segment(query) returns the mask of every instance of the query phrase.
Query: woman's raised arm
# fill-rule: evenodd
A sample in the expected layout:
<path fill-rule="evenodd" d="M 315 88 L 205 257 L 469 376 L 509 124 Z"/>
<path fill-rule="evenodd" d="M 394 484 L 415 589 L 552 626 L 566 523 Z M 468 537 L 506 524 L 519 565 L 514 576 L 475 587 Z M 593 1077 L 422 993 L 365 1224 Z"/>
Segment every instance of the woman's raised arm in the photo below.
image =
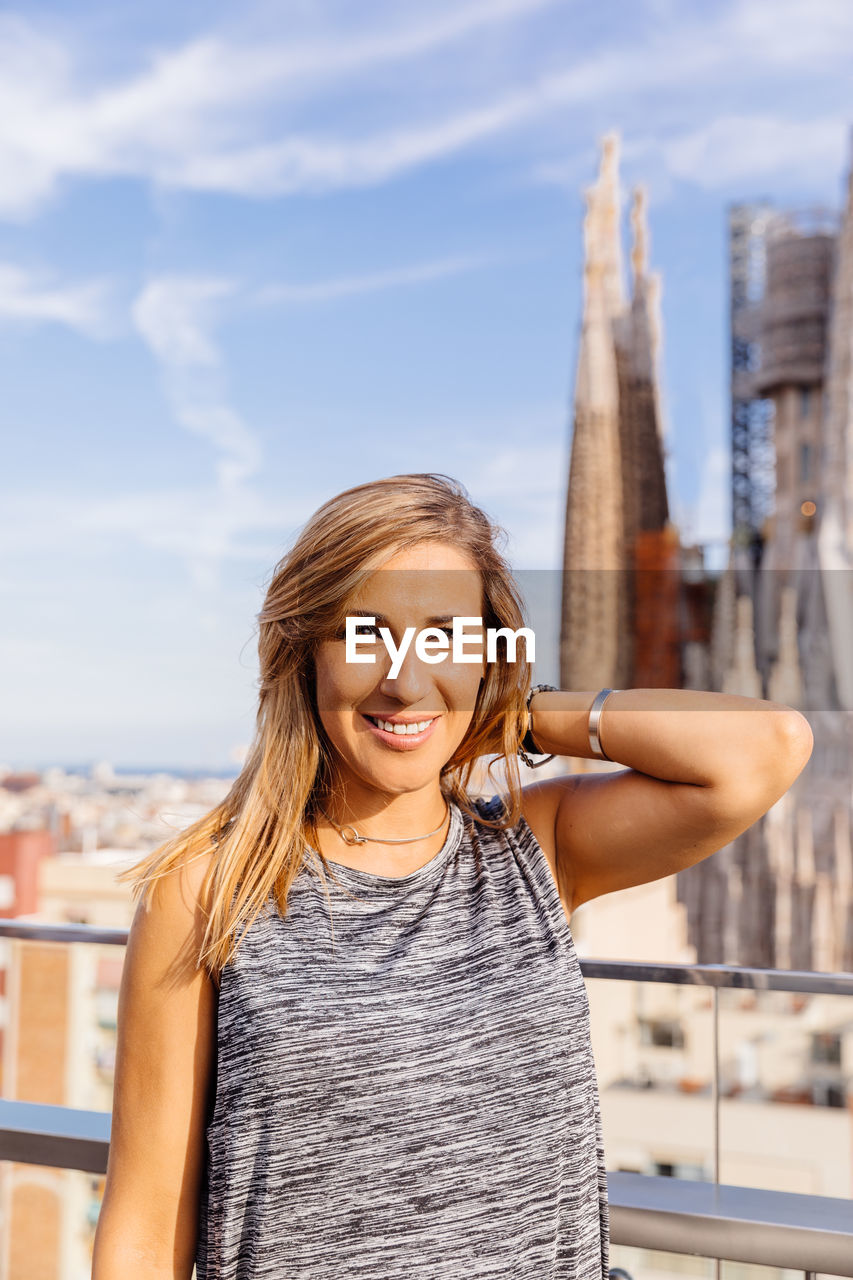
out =
<path fill-rule="evenodd" d="M 524 789 L 523 811 L 534 832 L 552 849 L 562 895 L 569 912 L 593 897 L 658 879 L 691 866 L 730 842 L 760 818 L 789 788 L 810 758 L 814 738 L 807 720 L 795 709 L 776 702 L 702 691 L 640 688 L 615 691 L 605 701 L 599 729 L 601 747 L 609 758 L 628 767 L 623 770 L 549 779 Z M 538 692 L 531 702 L 531 729 L 536 745 L 549 754 L 593 758 L 588 735 L 588 719 L 594 693 Z"/>

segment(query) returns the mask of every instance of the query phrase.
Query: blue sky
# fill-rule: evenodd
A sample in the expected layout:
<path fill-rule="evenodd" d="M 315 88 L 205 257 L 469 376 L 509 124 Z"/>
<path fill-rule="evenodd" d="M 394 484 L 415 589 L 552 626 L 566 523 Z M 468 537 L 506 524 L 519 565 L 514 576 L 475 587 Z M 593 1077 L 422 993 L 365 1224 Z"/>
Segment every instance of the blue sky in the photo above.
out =
<path fill-rule="evenodd" d="M 765 196 L 782 204 L 839 206 L 852 119 L 853 7 L 845 0 L 644 0 L 582 4 L 572 0 L 284 0 L 242 5 L 78 3 L 73 6 L 32 3 L 0 13 L 0 351 L 2 355 L 0 506 L 0 763 L 12 766 L 107 759 L 115 763 L 225 767 L 251 734 L 255 707 L 255 620 L 270 573 L 299 524 L 333 492 L 378 476 L 425 469 L 453 474 L 510 533 L 511 558 L 520 569 L 557 566 L 569 452 L 569 406 L 580 310 L 582 188 L 594 178 L 601 135 L 620 131 L 624 190 L 640 181 L 648 188 L 652 265 L 663 273 L 663 376 L 671 502 L 686 539 L 724 538 L 728 525 L 725 214 L 728 202 Z"/>

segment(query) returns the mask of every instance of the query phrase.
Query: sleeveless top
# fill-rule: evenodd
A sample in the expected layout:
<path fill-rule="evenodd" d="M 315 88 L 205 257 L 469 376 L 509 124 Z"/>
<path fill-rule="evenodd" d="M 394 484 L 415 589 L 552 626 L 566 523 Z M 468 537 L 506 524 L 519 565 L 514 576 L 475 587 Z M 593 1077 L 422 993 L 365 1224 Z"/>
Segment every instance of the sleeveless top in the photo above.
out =
<path fill-rule="evenodd" d="M 329 898 L 316 870 L 304 864 L 291 888 L 284 920 L 270 900 L 219 977 L 216 1096 L 206 1129 L 196 1266 L 196 1280 L 607 1280 L 609 1219 L 599 1096 L 590 1036 L 587 994 L 570 930 L 547 859 L 524 819 L 505 833 L 474 822 L 451 801 L 449 833 L 441 850 L 419 870 L 395 879 L 329 862 L 338 883 L 326 877 Z M 502 801 L 473 801 L 480 817 L 499 817 Z"/>

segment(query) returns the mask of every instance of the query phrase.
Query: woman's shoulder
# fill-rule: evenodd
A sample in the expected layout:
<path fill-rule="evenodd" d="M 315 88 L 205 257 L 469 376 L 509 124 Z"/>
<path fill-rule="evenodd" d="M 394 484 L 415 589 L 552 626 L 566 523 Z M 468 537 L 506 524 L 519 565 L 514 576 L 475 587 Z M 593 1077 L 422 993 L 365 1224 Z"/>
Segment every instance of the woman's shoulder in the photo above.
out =
<path fill-rule="evenodd" d="M 481 838 L 486 840 L 507 841 L 539 862 L 546 863 L 564 906 L 568 913 L 568 898 L 565 885 L 566 875 L 558 872 L 555 833 L 555 810 L 552 794 L 538 787 L 522 788 L 520 814 L 514 823 L 509 821 L 509 798 L 499 793 L 489 796 L 469 797 L 470 802 L 484 822 L 479 829 Z M 488 825 L 495 822 L 504 823 L 500 830 Z"/>

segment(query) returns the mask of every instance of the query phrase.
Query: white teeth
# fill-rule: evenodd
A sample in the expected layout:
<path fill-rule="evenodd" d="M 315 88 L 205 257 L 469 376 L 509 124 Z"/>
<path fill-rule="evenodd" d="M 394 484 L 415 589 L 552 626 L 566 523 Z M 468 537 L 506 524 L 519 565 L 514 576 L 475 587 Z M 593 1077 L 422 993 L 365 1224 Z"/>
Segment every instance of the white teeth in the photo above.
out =
<path fill-rule="evenodd" d="M 387 732 L 391 732 L 397 735 L 413 735 L 424 731 L 432 723 L 431 719 L 418 722 L 413 722 L 408 724 L 387 722 L 377 717 L 371 717 L 378 726 L 383 730 Z"/>

